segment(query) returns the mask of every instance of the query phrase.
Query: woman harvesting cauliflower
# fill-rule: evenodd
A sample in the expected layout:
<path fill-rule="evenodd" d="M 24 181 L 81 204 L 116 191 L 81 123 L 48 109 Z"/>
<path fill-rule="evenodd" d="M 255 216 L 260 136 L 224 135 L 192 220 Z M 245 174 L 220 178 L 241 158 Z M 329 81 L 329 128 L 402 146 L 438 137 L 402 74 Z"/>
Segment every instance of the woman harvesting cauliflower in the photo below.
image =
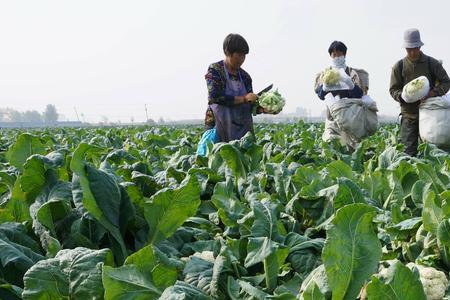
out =
<path fill-rule="evenodd" d="M 253 91 L 252 84 L 252 80 L 249 74 L 241 68 L 249 51 L 249 47 L 245 39 L 240 34 L 229 34 L 225 39 L 223 43 L 223 50 L 225 55 L 225 59 L 210 65 L 205 76 L 208 90 L 208 107 L 205 120 L 205 126 L 207 130 L 215 128 L 218 142 L 227 142 L 242 138 L 247 132 L 253 132 L 253 124 L 252 113 L 254 109 L 256 113 L 273 113 L 266 110 L 257 103 L 258 96 Z"/>

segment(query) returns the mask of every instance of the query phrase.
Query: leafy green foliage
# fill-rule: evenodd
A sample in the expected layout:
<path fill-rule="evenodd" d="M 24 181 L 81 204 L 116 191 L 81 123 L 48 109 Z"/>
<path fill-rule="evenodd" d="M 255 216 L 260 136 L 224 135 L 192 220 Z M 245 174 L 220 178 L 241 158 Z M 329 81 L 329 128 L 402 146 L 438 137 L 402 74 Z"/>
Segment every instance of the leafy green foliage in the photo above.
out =
<path fill-rule="evenodd" d="M 379 300 L 384 299 L 400 300 L 401 299 L 412 299 L 423 300 L 427 299 L 418 275 L 405 266 L 401 262 L 397 262 L 391 266 L 385 276 L 380 278 L 373 276 L 371 281 L 367 287 L 367 294 L 369 299 Z"/>
<path fill-rule="evenodd" d="M 211 145 L 207 157 L 196 157 L 195 150 L 202 131 L 200 127 L 169 127 L 50 129 L 30 131 L 1 129 L 0 169 L 0 297 L 7 299 L 29 299 L 94 298 L 175 299 L 179 297 L 205 299 L 356 299 L 366 281 L 371 281 L 366 290 L 371 298 L 377 290 L 398 290 L 398 295 L 420 290 L 422 284 L 403 265 L 413 262 L 449 272 L 450 268 L 450 155 L 432 145 L 422 144 L 415 159 L 402 153 L 403 145 L 397 145 L 398 125 L 386 125 L 351 152 L 340 145 L 322 142 L 323 124 L 293 124 L 255 125 L 255 136 L 248 134 L 238 141 Z M 392 258 L 401 261 L 388 278 L 376 272 Z M 409 292 L 404 286 L 407 279 L 415 284 Z"/>
<path fill-rule="evenodd" d="M 379 261 L 381 257 L 381 244 L 377 237 L 371 222 L 376 212 L 374 208 L 365 204 L 350 204 L 338 210 L 332 222 L 333 224 L 327 232 L 327 239 L 325 243 L 322 255 L 326 270 L 329 283 L 333 293 L 333 299 L 354 299 L 358 296 L 359 292 L 365 281 L 371 275 L 376 272 Z"/>
<path fill-rule="evenodd" d="M 22 295 L 24 299 L 39 299 L 43 298 L 54 299 L 63 299 L 78 298 L 82 299 L 99 298 L 103 297 L 104 290 L 102 283 L 102 265 L 112 265 L 113 259 L 111 252 L 107 249 L 99 250 L 93 250 L 79 247 L 81 248 L 62 250 L 53 258 L 40 261 L 30 268 L 24 276 L 24 290 Z"/>

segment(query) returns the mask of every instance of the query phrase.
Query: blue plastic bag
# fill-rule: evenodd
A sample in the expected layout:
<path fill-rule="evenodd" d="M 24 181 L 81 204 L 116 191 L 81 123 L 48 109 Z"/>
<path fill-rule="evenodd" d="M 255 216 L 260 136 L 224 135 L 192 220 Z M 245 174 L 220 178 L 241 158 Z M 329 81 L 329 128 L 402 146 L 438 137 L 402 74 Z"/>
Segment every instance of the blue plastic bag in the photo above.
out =
<path fill-rule="evenodd" d="M 204 132 L 199 142 L 196 154 L 200 156 L 206 156 L 207 148 L 207 144 L 210 142 L 214 144 L 215 143 L 218 141 L 218 137 L 216 133 L 216 129 L 215 127 L 213 128 L 208 130 Z"/>

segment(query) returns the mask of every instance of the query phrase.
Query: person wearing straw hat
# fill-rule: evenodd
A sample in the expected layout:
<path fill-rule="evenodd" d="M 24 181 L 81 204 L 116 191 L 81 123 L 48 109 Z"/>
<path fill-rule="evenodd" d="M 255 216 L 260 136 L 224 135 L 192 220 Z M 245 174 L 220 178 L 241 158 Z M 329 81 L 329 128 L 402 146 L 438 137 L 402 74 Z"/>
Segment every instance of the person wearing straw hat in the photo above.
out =
<path fill-rule="evenodd" d="M 406 50 L 406 57 L 398 61 L 392 68 L 389 91 L 392 97 L 395 101 L 399 102 L 401 110 L 401 119 L 400 134 L 402 143 L 405 145 L 405 152 L 411 156 L 416 156 L 419 136 L 419 103 L 429 98 L 445 95 L 450 90 L 450 79 L 441 62 L 434 58 L 423 53 L 420 48 L 424 45 L 421 39 L 420 33 L 418 29 L 409 29 L 404 32 L 404 41 L 403 46 Z M 403 87 L 409 82 L 421 76 L 425 76 L 429 80 L 430 86 L 430 91 L 424 98 L 419 101 L 411 103 L 407 103 L 402 97 Z"/>

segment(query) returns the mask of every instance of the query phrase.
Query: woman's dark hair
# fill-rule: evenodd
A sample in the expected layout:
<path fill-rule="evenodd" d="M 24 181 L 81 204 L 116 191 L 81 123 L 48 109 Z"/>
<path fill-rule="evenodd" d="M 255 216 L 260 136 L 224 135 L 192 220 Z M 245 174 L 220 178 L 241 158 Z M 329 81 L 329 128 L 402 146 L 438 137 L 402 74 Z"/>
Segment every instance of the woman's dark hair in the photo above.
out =
<path fill-rule="evenodd" d="M 230 55 L 237 52 L 237 53 L 248 54 L 249 52 L 249 48 L 248 44 L 244 38 L 241 35 L 237 34 L 228 34 L 224 40 L 223 45 L 223 50 L 226 55 Z"/>
<path fill-rule="evenodd" d="M 339 51 L 343 53 L 344 55 L 345 56 L 347 52 L 347 48 L 345 44 L 343 42 L 339 41 L 333 41 L 329 47 L 328 52 L 331 57 L 332 52 L 335 51 Z"/>

